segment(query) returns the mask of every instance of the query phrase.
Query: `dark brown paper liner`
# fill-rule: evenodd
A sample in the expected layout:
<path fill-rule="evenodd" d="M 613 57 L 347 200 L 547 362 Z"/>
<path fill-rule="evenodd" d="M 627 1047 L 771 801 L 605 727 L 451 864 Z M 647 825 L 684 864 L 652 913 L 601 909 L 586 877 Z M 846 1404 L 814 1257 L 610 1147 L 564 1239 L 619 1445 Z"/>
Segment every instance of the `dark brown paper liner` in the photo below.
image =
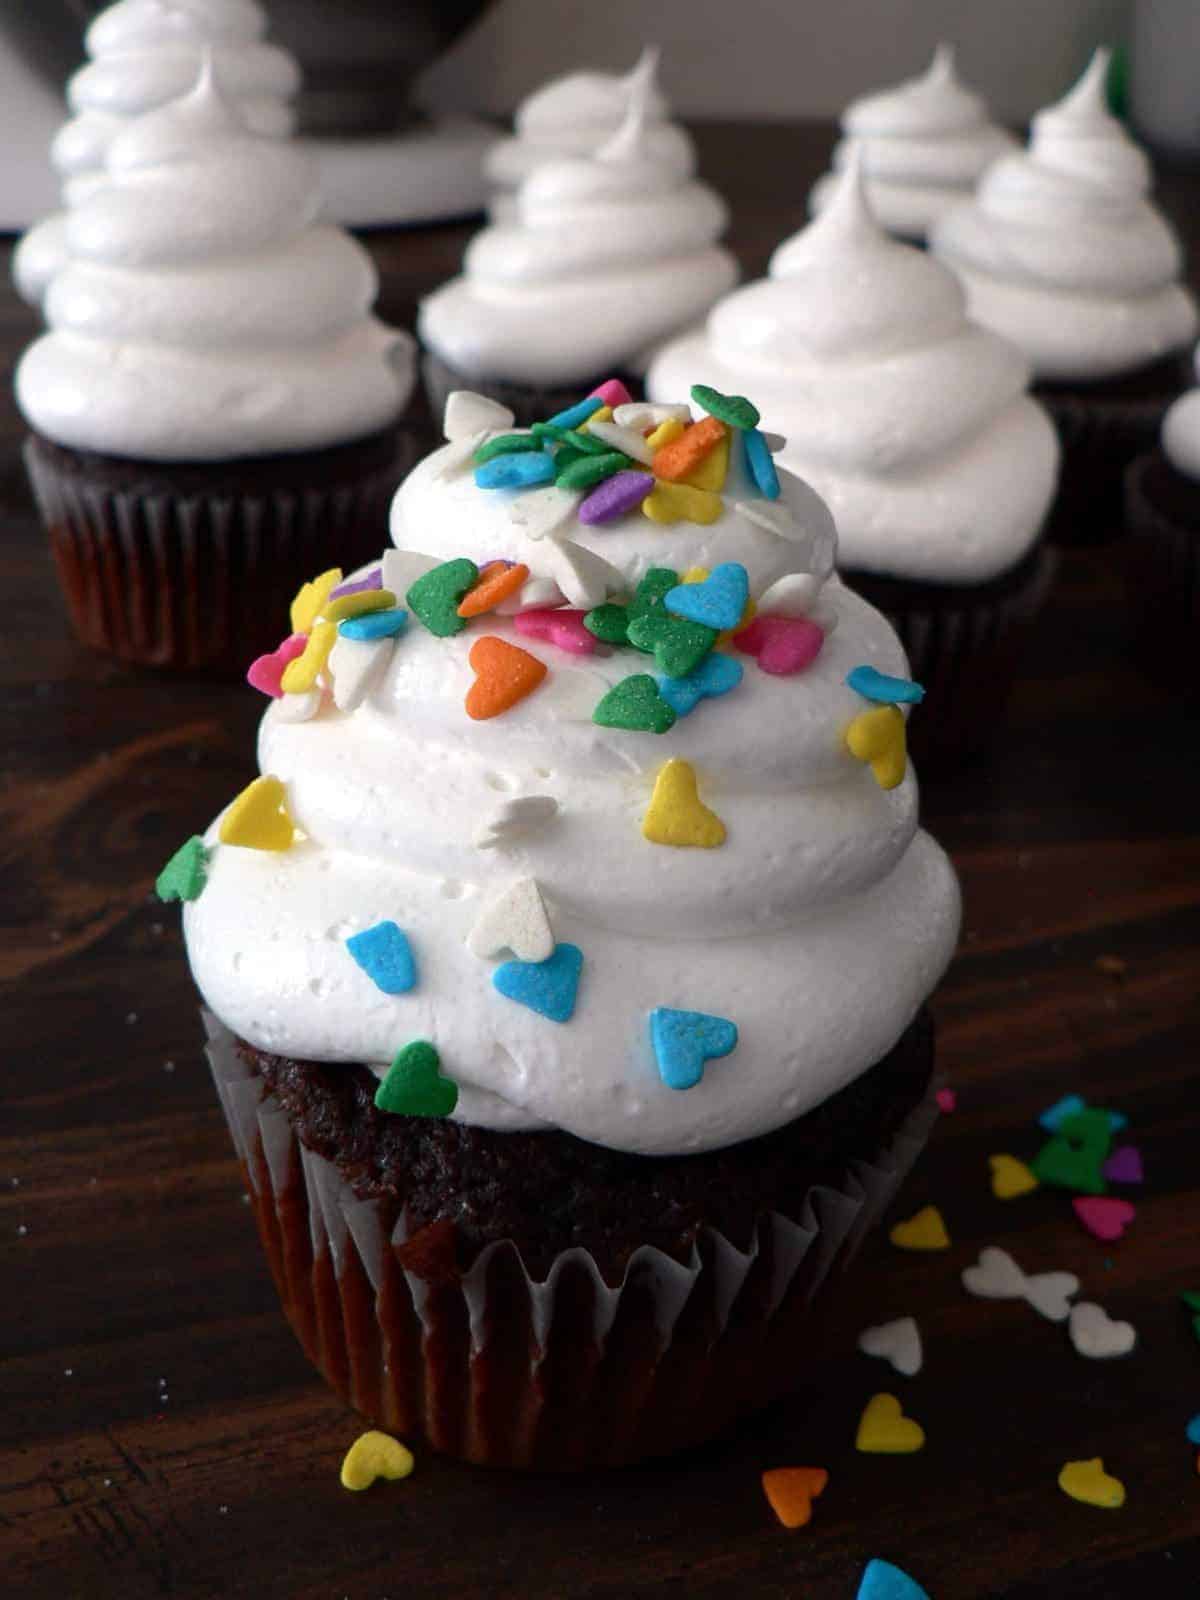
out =
<path fill-rule="evenodd" d="M 623 371 L 602 372 L 574 383 L 556 386 L 519 385 L 499 380 L 467 376 L 455 370 L 434 353 L 426 351 L 421 356 L 421 371 L 429 406 L 439 425 L 448 395 L 455 390 L 468 390 L 485 395 L 513 411 L 516 425 L 527 427 L 537 421 L 544 420 L 575 404 L 602 383 L 615 377 L 624 383 L 634 398 L 642 398 L 642 382 Z"/>
<path fill-rule="evenodd" d="M 1187 525 L 1163 506 L 1153 492 L 1154 481 L 1170 470 L 1160 450 L 1141 457 L 1127 469 L 1125 484 L 1127 526 L 1132 536 L 1126 570 L 1130 605 L 1138 622 L 1138 639 L 1148 660 L 1171 675 L 1174 682 L 1195 695 L 1197 681 L 1193 661 L 1197 626 L 1200 622 L 1200 524 Z"/>
<path fill-rule="evenodd" d="M 980 753 L 1003 716 L 1030 623 L 1047 598 L 1058 562 L 1057 552 L 1041 543 L 1011 571 L 987 583 L 963 587 L 888 578 L 850 569 L 841 574 L 845 583 L 882 611 L 898 634 L 908 656 L 912 676 L 925 687 L 925 697 L 908 718 L 909 747 L 919 765 L 948 765 Z"/>
<path fill-rule="evenodd" d="M 363 441 L 304 456 L 218 465 L 181 464 L 158 467 L 66 451 L 33 434 L 24 446 L 25 465 L 47 531 L 73 629 L 85 644 L 132 664 L 240 674 L 254 657 L 275 647 L 287 633 L 288 604 L 302 583 L 335 563 L 348 571 L 376 557 L 386 542 L 389 499 L 416 456 L 413 435 L 394 428 Z"/>
<path fill-rule="evenodd" d="M 810 1188 L 796 1218 L 768 1215 L 744 1253 L 712 1229 L 703 1234 L 687 1263 L 647 1246 L 634 1252 L 620 1285 L 606 1285 L 588 1251 L 562 1251 L 542 1281 L 532 1280 L 510 1240 L 486 1247 L 466 1274 L 449 1282 L 418 1277 L 397 1260 L 408 1230 L 396 1203 L 358 1199 L 333 1165 L 300 1144 L 284 1111 L 236 1050 L 229 1030 L 205 1013 L 209 1059 L 282 1306 L 307 1354 L 340 1397 L 390 1432 L 423 1436 L 437 1450 L 484 1465 L 556 1470 L 613 1465 L 674 1451 L 710 1436 L 794 1386 L 806 1307 L 828 1277 L 849 1262 L 866 1232 L 879 1220 L 928 1137 L 937 1113 L 933 1084 L 885 1151 L 855 1165 L 839 1186 Z"/>

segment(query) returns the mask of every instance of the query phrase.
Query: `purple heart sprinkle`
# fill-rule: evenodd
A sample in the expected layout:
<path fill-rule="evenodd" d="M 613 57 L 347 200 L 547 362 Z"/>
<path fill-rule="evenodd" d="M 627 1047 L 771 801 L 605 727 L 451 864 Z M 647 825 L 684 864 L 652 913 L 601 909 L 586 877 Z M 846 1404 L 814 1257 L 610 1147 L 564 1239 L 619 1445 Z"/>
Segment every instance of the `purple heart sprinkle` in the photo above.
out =
<path fill-rule="evenodd" d="M 653 474 L 626 469 L 617 472 L 600 483 L 584 500 L 579 507 L 578 516 L 580 522 L 589 525 L 601 524 L 635 510 L 656 486 Z"/>
<path fill-rule="evenodd" d="M 382 588 L 382 566 L 377 566 L 365 578 L 355 581 L 348 581 L 333 589 L 330 595 L 330 599 Z"/>
<path fill-rule="evenodd" d="M 1143 1165 L 1139 1150 L 1132 1146 L 1122 1146 L 1113 1151 L 1104 1164 L 1102 1169 L 1105 1179 L 1118 1183 L 1137 1184 L 1144 1182 Z"/>

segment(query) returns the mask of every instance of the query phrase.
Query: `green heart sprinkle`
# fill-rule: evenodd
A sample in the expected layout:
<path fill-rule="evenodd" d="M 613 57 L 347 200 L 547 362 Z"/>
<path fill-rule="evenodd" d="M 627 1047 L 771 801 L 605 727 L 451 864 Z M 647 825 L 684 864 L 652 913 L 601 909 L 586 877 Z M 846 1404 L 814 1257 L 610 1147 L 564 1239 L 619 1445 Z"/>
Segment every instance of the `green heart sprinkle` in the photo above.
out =
<path fill-rule="evenodd" d="M 660 694 L 656 680 L 648 674 L 636 674 L 621 681 L 606 693 L 594 710 L 592 721 L 601 726 L 663 734 L 675 724 L 676 713 Z"/>
<path fill-rule="evenodd" d="M 442 564 L 417 579 L 407 591 L 406 604 L 430 632 L 439 637 L 449 637 L 458 633 L 466 626 L 466 619 L 457 616 L 457 607 L 463 597 L 478 579 L 478 568 L 469 559 L 459 558 Z"/>
<path fill-rule="evenodd" d="M 635 618 L 665 611 L 662 600 L 670 590 L 678 585 L 679 577 L 673 569 L 649 568 L 637 587 L 633 600 L 627 604 L 610 602 L 595 608 L 584 617 L 584 625 L 594 636 L 611 645 L 629 645 L 628 624 Z"/>
<path fill-rule="evenodd" d="M 1200 1290 L 1186 1290 L 1180 1292 L 1179 1297 L 1182 1303 L 1190 1310 L 1200 1313 Z"/>
<path fill-rule="evenodd" d="M 634 648 L 653 655 L 658 668 L 668 677 L 686 677 L 709 654 L 718 637 L 718 632 L 706 625 L 674 617 L 659 609 L 632 619 L 627 627 L 628 641 Z"/>
<path fill-rule="evenodd" d="M 629 608 L 623 604 L 608 602 L 597 607 L 587 613 L 583 620 L 584 627 L 601 641 L 616 646 L 628 645 L 627 628 L 630 615 Z"/>
<path fill-rule="evenodd" d="M 440 1057 L 433 1045 L 423 1039 L 408 1043 L 395 1057 L 387 1074 L 377 1089 L 374 1099 L 375 1106 L 386 1113 L 418 1117 L 446 1117 L 454 1110 L 458 1099 L 457 1085 L 439 1074 Z"/>
<path fill-rule="evenodd" d="M 533 424 L 531 432 L 536 441 L 550 440 L 583 455 L 598 455 L 610 453 L 612 447 L 603 441 L 573 429 L 565 428 L 552 423 L 539 422 Z"/>
<path fill-rule="evenodd" d="M 582 490 L 591 488 L 619 471 L 633 466 L 631 459 L 620 452 L 607 452 L 602 455 L 591 455 L 574 461 L 556 475 L 555 482 L 558 487 L 566 489 Z"/>
<path fill-rule="evenodd" d="M 1099 1109 L 1088 1109 L 1064 1120 L 1057 1132 L 1041 1149 L 1030 1164 L 1031 1170 L 1043 1184 L 1092 1195 L 1102 1195 L 1107 1191 L 1102 1169 L 1112 1143 L 1112 1131 L 1108 1113 Z"/>
<path fill-rule="evenodd" d="M 196 835 L 190 838 L 173 854 L 156 878 L 155 891 L 160 901 L 195 901 L 206 886 L 208 851 L 201 837 Z"/>
<path fill-rule="evenodd" d="M 758 427 L 760 420 L 760 412 L 746 397 L 735 395 L 726 395 L 715 389 L 705 385 L 698 384 L 691 387 L 690 394 L 693 401 L 711 416 L 737 429 L 750 430 Z"/>
<path fill-rule="evenodd" d="M 542 449 L 539 440 L 527 434 L 506 434 L 498 436 L 487 441 L 475 451 L 473 459 L 476 464 L 482 464 L 499 455 L 534 451 Z"/>

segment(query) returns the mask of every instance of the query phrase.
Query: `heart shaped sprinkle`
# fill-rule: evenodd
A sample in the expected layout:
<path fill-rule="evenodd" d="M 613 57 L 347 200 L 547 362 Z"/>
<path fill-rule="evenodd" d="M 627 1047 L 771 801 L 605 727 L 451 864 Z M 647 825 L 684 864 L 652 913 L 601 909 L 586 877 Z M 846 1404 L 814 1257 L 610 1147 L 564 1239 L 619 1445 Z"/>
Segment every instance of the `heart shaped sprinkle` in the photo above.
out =
<path fill-rule="evenodd" d="M 341 1465 L 340 1480 L 345 1489 L 358 1492 L 367 1489 L 378 1479 L 395 1480 L 406 1478 L 414 1470 L 414 1459 L 410 1451 L 401 1443 L 388 1435 L 376 1430 L 370 1430 L 359 1436 L 347 1452 Z"/>
<path fill-rule="evenodd" d="M 585 547 L 563 539 L 546 545 L 544 560 L 549 573 L 571 605 L 587 609 L 603 604 L 610 594 L 621 591 L 625 586 L 622 573 L 605 560 Z"/>
<path fill-rule="evenodd" d="M 935 1100 L 943 1114 L 953 1113 L 957 1107 L 957 1095 L 954 1089 L 946 1087 L 935 1090 Z"/>
<path fill-rule="evenodd" d="M 528 637 L 544 640 L 571 654 L 586 655 L 596 653 L 597 639 L 585 625 L 585 614 L 581 609 L 567 608 L 539 608 L 517 613 L 512 620 L 516 631 Z"/>
<path fill-rule="evenodd" d="M 536 879 L 525 877 L 517 880 L 481 911 L 467 939 L 468 948 L 481 959 L 488 959 L 507 949 L 523 963 L 540 963 L 547 961 L 554 954 L 555 942 L 550 921 Z"/>
<path fill-rule="evenodd" d="M 622 468 L 598 484 L 578 507 L 578 520 L 585 525 L 600 525 L 635 511 L 655 486 L 655 479 L 651 474 Z"/>
<path fill-rule="evenodd" d="M 548 485 L 514 496 L 507 508 L 508 520 L 515 530 L 528 540 L 537 541 L 561 537 L 576 524 L 580 498 L 578 492 L 562 489 L 554 485 Z"/>
<path fill-rule="evenodd" d="M 1121 1481 L 1105 1472 L 1102 1458 L 1095 1458 L 1068 1462 L 1059 1473 L 1058 1484 L 1065 1494 L 1079 1502 L 1105 1509 L 1118 1509 L 1125 1503 L 1126 1491 Z"/>
<path fill-rule="evenodd" d="M 613 420 L 623 427 L 633 428 L 643 433 L 656 429 L 661 423 L 669 419 L 678 420 L 682 426 L 691 422 L 692 418 L 690 407 L 683 403 L 670 403 L 639 401 L 632 401 L 614 409 Z"/>
<path fill-rule="evenodd" d="M 657 610 L 635 617 L 628 623 L 627 636 L 629 644 L 645 653 L 653 654 L 658 670 L 668 677 L 685 677 L 696 668 L 717 642 L 718 631 L 703 624 L 671 616 L 663 610 Z"/>
<path fill-rule="evenodd" d="M 857 715 L 846 730 L 845 743 L 852 756 L 870 766 L 871 771 L 880 788 L 886 791 L 895 788 L 903 781 L 907 768 L 905 719 L 896 706 L 883 706 Z"/>
<path fill-rule="evenodd" d="M 855 1600 L 930 1600 L 927 1591 L 901 1569 L 880 1558 L 872 1558 L 864 1571 Z"/>
<path fill-rule="evenodd" d="M 518 489 L 555 482 L 556 467 L 554 457 L 538 448 L 495 456 L 475 468 L 474 479 L 476 486 L 483 489 Z"/>
<path fill-rule="evenodd" d="M 247 682 L 256 689 L 274 699 L 281 699 L 284 693 L 281 680 L 285 668 L 304 653 L 307 643 L 307 635 L 293 632 L 272 653 L 260 655 L 251 664 L 246 673 Z"/>
<path fill-rule="evenodd" d="M 440 1075 L 440 1057 L 434 1046 L 424 1039 L 409 1042 L 394 1058 L 388 1072 L 376 1091 L 374 1101 L 376 1108 L 386 1113 L 416 1117 L 442 1118 L 451 1114 L 457 1105 L 458 1089 L 454 1083 Z"/>
<path fill-rule="evenodd" d="M 558 944 L 549 958 L 541 962 L 510 961 L 497 968 L 493 975 L 493 984 L 499 993 L 557 1023 L 567 1023 L 574 1012 L 583 961 L 582 951 L 572 943 Z"/>
<path fill-rule="evenodd" d="M 1107 1113 L 1102 1110 L 1086 1109 L 1060 1121 L 1059 1129 L 1036 1155 L 1030 1165 L 1033 1172 L 1043 1184 L 1094 1195 L 1103 1195 L 1106 1187 L 1102 1168 L 1111 1148 L 1111 1128 Z"/>
<path fill-rule="evenodd" d="M 846 676 L 845 682 L 853 690 L 871 701 L 882 704 L 919 703 L 924 697 L 925 689 L 915 681 L 882 673 L 868 663 L 854 667 Z"/>
<path fill-rule="evenodd" d="M 600 398 L 604 405 L 611 408 L 630 403 L 632 398 L 627 388 L 621 380 L 614 378 L 605 381 L 592 390 L 591 397 Z"/>
<path fill-rule="evenodd" d="M 589 421 L 588 436 L 628 457 L 633 461 L 648 467 L 653 464 L 655 452 L 648 444 L 644 436 L 636 430 L 619 424 L 614 420 L 601 420 L 597 417 Z"/>
<path fill-rule="evenodd" d="M 766 437 L 755 428 L 741 433 L 740 438 L 747 475 L 759 493 L 767 499 L 774 501 L 780 497 L 781 487 L 777 472 L 771 455 Z"/>
<path fill-rule="evenodd" d="M 1186 1426 L 1185 1435 L 1189 1443 L 1200 1448 L 1200 1412 L 1191 1418 Z"/>
<path fill-rule="evenodd" d="M 510 565 L 504 562 L 495 562 L 482 569 L 478 580 L 467 592 L 457 607 L 457 615 L 462 618 L 470 618 L 487 613 L 521 589 L 530 576 L 529 567 L 523 564 Z"/>
<path fill-rule="evenodd" d="M 702 1013 L 659 1007 L 650 1013 L 650 1037 L 660 1077 L 668 1088 L 681 1091 L 691 1089 L 701 1082 L 706 1062 L 727 1056 L 735 1049 L 738 1041 L 738 1027 L 727 1019 Z"/>
<path fill-rule="evenodd" d="M 441 564 L 436 558 L 417 551 L 390 549 L 384 552 L 382 560 L 382 574 L 384 587 L 399 595 L 407 595 L 408 590 L 422 577 L 433 571 Z"/>
<path fill-rule="evenodd" d="M 576 429 L 604 407 L 604 401 L 599 395 L 592 395 L 578 402 L 553 416 L 549 420 L 550 425 L 567 429 Z"/>
<path fill-rule="evenodd" d="M 176 850 L 160 872 L 155 882 L 155 891 L 159 901 L 195 901 L 203 891 L 207 875 L 208 851 L 201 836 L 195 834 Z"/>
<path fill-rule="evenodd" d="M 1144 1180 L 1144 1172 L 1141 1155 L 1138 1149 L 1132 1146 L 1123 1146 L 1111 1152 L 1102 1169 L 1102 1176 L 1108 1181 L 1126 1184 L 1141 1184 Z"/>
<path fill-rule="evenodd" d="M 687 676 L 680 678 L 663 677 L 659 681 L 659 693 L 679 718 L 688 715 L 702 699 L 717 698 L 729 692 L 741 682 L 744 673 L 741 663 L 721 652 L 715 651 L 708 656 Z"/>
<path fill-rule="evenodd" d="M 343 635 L 341 630 L 329 655 L 327 669 L 333 685 L 334 703 L 338 709 L 347 712 L 357 709 L 378 684 L 394 655 L 393 640 L 387 636 L 372 640 Z M 391 614 L 384 612 L 373 615 L 384 616 Z"/>
<path fill-rule="evenodd" d="M 642 833 L 648 841 L 677 848 L 695 847 L 709 849 L 721 846 L 726 840 L 726 829 L 720 818 L 700 801 L 694 768 L 687 761 L 676 758 L 666 762 L 657 775 L 649 806 L 643 818 Z"/>
<path fill-rule="evenodd" d="M 467 623 L 458 613 L 459 602 L 478 580 L 479 574 L 476 564 L 465 558 L 460 558 L 440 564 L 416 579 L 408 589 L 405 598 L 409 608 L 436 637 L 450 637 L 462 631 Z"/>
<path fill-rule="evenodd" d="M 403 633 L 407 625 L 408 613 L 401 608 L 389 607 L 375 612 L 350 618 L 340 623 L 338 629 L 339 640 L 346 639 L 363 642 L 372 642 L 397 637 Z"/>
<path fill-rule="evenodd" d="M 1119 1239 L 1136 1215 L 1136 1207 L 1126 1200 L 1114 1197 L 1076 1196 L 1072 1202 L 1076 1215 L 1085 1228 L 1098 1239 L 1109 1242 Z"/>
<path fill-rule="evenodd" d="M 757 428 L 760 421 L 760 413 L 751 401 L 741 395 L 727 395 L 710 386 L 695 383 L 690 390 L 690 396 L 693 402 L 709 415 L 733 428 L 744 430 Z"/>
<path fill-rule="evenodd" d="M 277 852 L 289 849 L 293 843 L 295 828 L 286 804 L 286 793 L 283 783 L 275 776 L 265 775 L 254 780 L 228 806 L 219 824 L 218 837 L 222 843 L 238 847 Z"/>
<path fill-rule="evenodd" d="M 620 681 L 604 695 L 591 714 L 593 722 L 601 726 L 660 734 L 666 733 L 676 722 L 676 713 L 661 694 L 654 678 L 648 674 L 635 674 Z"/>
<path fill-rule="evenodd" d="M 994 1196 L 1001 1199 L 1011 1199 L 1033 1191 L 1039 1187 L 1039 1180 L 1026 1164 L 1008 1154 L 989 1155 L 988 1160 L 991 1171 L 991 1189 Z"/>
<path fill-rule="evenodd" d="M 735 627 L 741 619 L 749 598 L 749 584 L 746 568 L 739 562 L 720 563 L 702 582 L 680 584 L 668 592 L 664 599 L 664 609 L 672 615 L 710 628 L 718 632 Z"/>
<path fill-rule="evenodd" d="M 345 940 L 346 950 L 381 992 L 388 994 L 407 993 L 416 987 L 418 979 L 416 963 L 407 936 L 394 921 L 385 920 Z"/>
<path fill-rule="evenodd" d="M 476 448 L 473 459 L 476 465 L 482 465 L 500 456 L 537 452 L 542 450 L 541 440 L 531 433 L 506 433 L 490 436 L 483 444 Z"/>
<path fill-rule="evenodd" d="M 696 470 L 719 442 L 726 438 L 728 431 L 727 425 L 716 417 L 707 416 L 683 430 L 677 438 L 657 449 L 653 456 L 654 475 L 661 481 L 680 483 Z"/>
<path fill-rule="evenodd" d="M 872 1397 L 861 1415 L 855 1441 L 856 1449 L 862 1453 L 881 1454 L 908 1454 L 920 1450 L 925 1442 L 925 1432 L 917 1422 L 905 1416 L 899 1400 L 891 1394 L 881 1393 Z"/>
<path fill-rule="evenodd" d="M 791 676 L 803 671 L 815 661 L 824 643 L 825 631 L 809 618 L 794 618 L 775 615 L 756 615 L 750 623 L 735 634 L 734 643 L 737 649 L 756 658 L 761 670 L 775 676 Z"/>
<path fill-rule="evenodd" d="M 917 1321 L 909 1316 L 863 1330 L 858 1340 L 858 1349 L 868 1356 L 887 1360 L 897 1372 L 905 1376 L 915 1376 L 921 1369 L 923 1362 L 922 1342 Z"/>
<path fill-rule="evenodd" d="M 545 678 L 547 671 L 545 664 L 525 650 L 493 636 L 483 636 L 472 645 L 468 660 L 477 678 L 467 693 L 465 705 L 468 716 L 475 720 L 487 720 L 505 712 L 533 692 Z"/>
<path fill-rule="evenodd" d="M 996 1246 L 986 1246 L 980 1253 L 977 1263 L 961 1272 L 961 1280 L 967 1292 L 978 1297 L 992 1299 L 1023 1299 L 1048 1320 L 1062 1322 L 1069 1317 L 1071 1297 L 1079 1291 L 1079 1280 L 1072 1274 L 1056 1270 L 1027 1276 L 1008 1252 Z"/>
<path fill-rule="evenodd" d="M 472 391 L 456 390 L 447 396 L 443 414 L 443 435 L 447 441 L 455 441 L 473 436 L 482 430 L 501 431 L 511 428 L 515 421 L 515 415 L 509 408 L 487 397 Z"/>
<path fill-rule="evenodd" d="M 895 1224 L 889 1232 L 889 1240 L 896 1247 L 911 1251 L 938 1251 L 950 1248 L 951 1242 L 942 1215 L 936 1206 L 928 1205 L 919 1210 L 913 1217 Z"/>
<path fill-rule="evenodd" d="M 380 586 L 368 589 L 357 589 L 342 593 L 338 598 L 331 597 L 323 609 L 322 615 L 323 621 L 336 623 L 395 608 L 396 594 Z"/>
<path fill-rule="evenodd" d="M 628 645 L 628 626 L 635 619 L 662 612 L 664 595 L 680 582 L 677 572 L 664 568 L 650 568 L 638 585 L 633 600 L 627 605 L 616 603 L 606 603 L 589 611 L 583 622 L 589 631 L 603 642 L 615 645 Z"/>
<path fill-rule="evenodd" d="M 685 417 L 664 417 L 647 437 L 647 444 L 654 452 L 680 437 L 692 422 L 690 409 Z"/>
<path fill-rule="evenodd" d="M 290 618 L 292 634 L 308 634 L 323 610 L 333 590 L 343 579 L 342 569 L 334 568 L 326 571 L 313 580 L 303 584 L 291 603 Z"/>
<path fill-rule="evenodd" d="M 641 503 L 643 514 L 659 525 L 673 525 L 681 520 L 707 526 L 718 520 L 724 509 L 721 496 L 709 490 L 694 487 L 688 483 L 664 481 L 660 476 L 654 489 Z M 656 455 L 656 472 L 658 455 L 664 453 L 660 450 Z"/>
<path fill-rule="evenodd" d="M 789 573 L 774 581 L 759 597 L 756 604 L 758 616 L 777 615 L 794 618 L 801 618 L 807 616 L 818 598 L 823 587 L 823 580 L 811 573 Z"/>
<path fill-rule="evenodd" d="M 600 454 L 588 453 L 577 456 L 564 466 L 556 459 L 557 473 L 553 480 L 558 488 L 582 491 L 591 490 L 615 474 L 630 469 L 633 465 L 628 457 L 619 452 L 606 451 Z"/>
<path fill-rule="evenodd" d="M 708 453 L 695 469 L 682 481 L 690 487 L 718 494 L 725 488 L 728 476 L 731 453 L 731 438 L 727 435 Z"/>
<path fill-rule="evenodd" d="M 1121 1357 L 1131 1352 L 1136 1345 L 1137 1335 L 1133 1326 L 1127 1322 L 1114 1320 L 1100 1305 L 1082 1300 L 1072 1305 L 1069 1317 L 1069 1333 L 1073 1346 L 1080 1355 L 1090 1359 L 1108 1359 Z"/>
<path fill-rule="evenodd" d="M 304 693 L 313 688 L 325 666 L 329 655 L 337 636 L 337 623 L 319 620 L 313 624 L 303 652 L 284 667 L 280 680 L 281 686 L 286 694 Z"/>
<path fill-rule="evenodd" d="M 1077 1094 L 1069 1094 L 1064 1096 L 1040 1114 L 1038 1120 L 1041 1126 L 1051 1133 L 1058 1132 L 1062 1122 L 1078 1114 L 1087 1108 L 1084 1100 Z"/>
<path fill-rule="evenodd" d="M 762 1473 L 761 1481 L 764 1493 L 769 1505 L 782 1526 L 791 1529 L 807 1526 L 811 1519 L 813 1499 L 819 1497 L 828 1484 L 828 1473 L 825 1469 L 806 1467 L 768 1469 Z"/>

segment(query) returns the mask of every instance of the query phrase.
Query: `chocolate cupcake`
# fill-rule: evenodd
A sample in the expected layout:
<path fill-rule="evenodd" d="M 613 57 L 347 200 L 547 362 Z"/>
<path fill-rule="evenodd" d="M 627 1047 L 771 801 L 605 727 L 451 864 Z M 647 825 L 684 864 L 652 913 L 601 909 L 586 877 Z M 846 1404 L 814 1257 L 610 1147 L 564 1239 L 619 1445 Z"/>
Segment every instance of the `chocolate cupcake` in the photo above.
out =
<path fill-rule="evenodd" d="M 17 400 L 32 430 L 25 458 L 77 634 L 88 644 L 136 664 L 235 670 L 273 641 L 274 620 L 304 577 L 337 557 L 356 564 L 378 548 L 391 495 L 412 456 L 397 422 L 414 380 L 411 340 L 370 316 L 377 281 L 369 257 L 344 231 L 314 222 L 318 198 L 314 172 L 294 145 L 252 135 L 205 70 L 193 92 L 130 123 L 114 137 L 106 152 L 106 182 L 66 214 L 69 260 L 53 277 L 44 305 L 50 330 L 25 353 L 17 373 Z"/>
<path fill-rule="evenodd" d="M 1064 451 L 1062 479 L 1049 530 L 1054 543 L 1089 546 L 1114 538 L 1123 530 L 1122 478 L 1132 458 L 1153 446 L 1165 409 L 1187 381 L 1186 350 L 1197 333 L 1196 303 L 1179 282 L 1183 259 L 1177 238 L 1147 197 L 1152 177 L 1149 161 L 1106 106 L 1105 90 L 1110 52 L 1098 49 L 1082 79 L 1065 98 L 1035 116 L 1028 150 L 999 159 L 983 176 L 974 202 L 947 214 L 933 229 L 929 246 L 965 283 L 971 317 L 1022 347 L 1033 365 L 1037 394 L 1054 418 Z"/>
<path fill-rule="evenodd" d="M 285 1309 L 310 1355 L 338 1392 L 373 1420 L 483 1464 L 577 1468 L 661 1454 L 706 1436 L 789 1386 L 807 1307 L 887 1204 L 933 1122 L 932 1038 L 922 1006 L 954 950 L 960 909 L 953 869 L 918 823 L 916 786 L 905 759 L 905 658 L 886 620 L 831 575 L 834 534 L 824 503 L 772 460 L 747 402 L 698 389 L 703 411 L 632 406 L 598 423 L 598 402 L 581 402 L 573 421 L 522 434 L 484 397 L 458 395 L 445 424 L 450 440 L 409 476 L 392 506 L 393 551 L 347 584 L 326 573 L 296 598 L 291 661 L 274 684 L 264 663 L 254 677 L 274 697 L 258 741 L 262 774 L 164 872 L 159 892 L 184 898 L 188 958 L 210 1014 L 210 1058 Z"/>
<path fill-rule="evenodd" d="M 1028 393 L 1029 367 L 1017 347 L 967 320 L 962 289 L 949 271 L 928 255 L 884 234 L 866 200 L 860 159 L 856 155 L 819 218 L 775 250 L 768 279 L 743 287 L 716 305 L 702 331 L 666 346 L 649 369 L 647 385 L 651 399 L 675 392 L 684 372 L 696 372 L 706 383 L 755 394 L 766 425 L 784 435 L 779 459 L 827 500 L 837 524 L 841 576 L 887 615 L 907 650 L 911 673 L 927 691 L 922 715 L 914 725 L 917 755 L 955 760 L 976 751 L 1003 711 L 1029 623 L 1048 591 L 1054 561 L 1040 536 L 1055 486 L 1059 451 L 1051 420 Z"/>

